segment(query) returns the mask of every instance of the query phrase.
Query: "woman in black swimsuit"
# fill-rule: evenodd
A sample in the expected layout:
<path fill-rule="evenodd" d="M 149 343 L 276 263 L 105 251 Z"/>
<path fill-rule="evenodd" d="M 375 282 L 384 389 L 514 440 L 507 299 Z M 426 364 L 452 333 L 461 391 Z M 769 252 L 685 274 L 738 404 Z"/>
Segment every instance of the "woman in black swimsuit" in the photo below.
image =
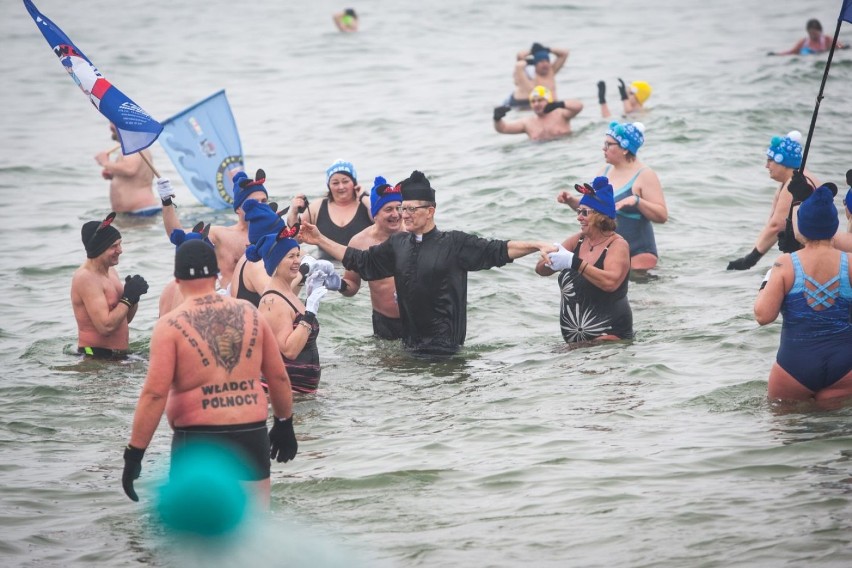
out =
<path fill-rule="evenodd" d="M 563 337 L 568 344 L 598 340 L 632 339 L 632 312 L 627 298 L 628 278 L 630 267 L 629 247 L 626 241 L 614 231 L 616 213 L 612 188 L 606 177 L 597 177 L 591 185 L 575 186 L 583 195 L 577 211 L 577 217 L 581 230 L 555 246 L 555 251 L 541 256 L 535 271 L 542 276 L 549 276 L 557 272 L 561 295 L 560 324 Z"/>
<path fill-rule="evenodd" d="M 306 302 L 302 303 L 292 288 L 293 282 L 301 279 L 300 269 L 300 251 L 298 242 L 291 237 L 286 228 L 282 233 L 265 235 L 257 243 L 247 248 L 246 255 L 249 260 L 256 262 L 262 258 L 266 272 L 270 275 L 270 281 L 260 300 L 259 311 L 274 331 L 294 392 L 309 393 L 315 392 L 320 381 L 321 369 L 316 342 L 319 331 L 319 323 L 316 316 L 320 300 L 328 290 L 321 286 L 311 292 Z"/>
<path fill-rule="evenodd" d="M 363 191 L 358 183 L 354 166 L 349 162 L 338 160 L 326 170 L 328 192 L 326 197 L 320 201 L 314 200 L 300 218 L 316 225 L 323 235 L 340 244 L 347 246 L 351 238 L 373 223 L 370 208 L 369 194 Z M 303 206 L 304 196 L 297 196 L 291 211 Z M 334 260 L 334 258 L 321 248 L 319 258 L 325 260 Z M 295 214 L 291 213 L 292 219 L 288 218 L 288 222 L 295 223 Z"/>

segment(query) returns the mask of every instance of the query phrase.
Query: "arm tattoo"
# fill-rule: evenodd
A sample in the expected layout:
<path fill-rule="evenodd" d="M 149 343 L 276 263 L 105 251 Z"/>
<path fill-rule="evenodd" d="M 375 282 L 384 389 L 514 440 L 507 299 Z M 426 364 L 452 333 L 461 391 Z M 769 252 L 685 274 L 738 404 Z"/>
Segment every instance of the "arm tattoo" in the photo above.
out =
<path fill-rule="evenodd" d="M 227 369 L 229 373 L 236 367 L 240 360 L 245 327 L 244 314 L 244 308 L 241 304 L 223 305 L 214 307 L 210 306 L 210 302 L 196 302 L 202 307 L 183 314 L 190 326 L 194 328 L 205 341 L 217 365 Z"/>

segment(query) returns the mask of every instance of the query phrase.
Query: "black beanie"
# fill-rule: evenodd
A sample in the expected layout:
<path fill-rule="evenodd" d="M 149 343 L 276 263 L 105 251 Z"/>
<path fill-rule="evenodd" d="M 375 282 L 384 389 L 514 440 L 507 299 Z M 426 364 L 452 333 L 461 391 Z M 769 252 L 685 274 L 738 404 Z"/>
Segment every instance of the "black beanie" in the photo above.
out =
<path fill-rule="evenodd" d="M 435 192 L 428 180 L 422 172 L 415 170 L 409 177 L 401 182 L 401 192 L 403 200 L 417 200 L 422 201 L 435 202 Z"/>
<path fill-rule="evenodd" d="M 216 277 L 219 271 L 215 252 L 212 246 L 199 239 L 185 240 L 177 249 L 175 257 L 175 266 L 174 277 L 181 280 L 189 280 Z"/>
<path fill-rule="evenodd" d="M 111 224 L 115 216 L 114 211 L 102 221 L 91 221 L 87 222 L 82 226 L 81 233 L 81 237 L 87 254 L 87 258 L 95 258 L 99 256 L 111 246 L 115 242 L 121 238 L 120 232 L 114 227 Z"/>

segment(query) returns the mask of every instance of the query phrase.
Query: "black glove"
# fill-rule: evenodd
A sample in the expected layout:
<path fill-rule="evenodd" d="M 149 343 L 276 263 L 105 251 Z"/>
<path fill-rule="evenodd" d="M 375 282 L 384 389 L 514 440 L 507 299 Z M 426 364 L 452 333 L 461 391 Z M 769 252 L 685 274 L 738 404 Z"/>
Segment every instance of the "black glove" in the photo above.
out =
<path fill-rule="evenodd" d="M 565 108 L 565 103 L 562 101 L 556 101 L 547 103 L 544 109 L 544 113 L 549 113 L 558 108 Z"/>
<path fill-rule="evenodd" d="M 136 448 L 129 445 L 124 449 L 124 460 L 125 464 L 122 476 L 122 484 L 125 494 L 132 500 L 138 502 L 138 498 L 133 485 L 134 480 L 139 478 L 142 466 L 142 459 L 146 450 Z"/>
<path fill-rule="evenodd" d="M 785 221 L 785 230 L 778 232 L 778 248 L 783 253 L 790 253 L 795 252 L 803 248 L 803 245 L 795 239 L 795 235 L 792 220 L 788 218 Z"/>
<path fill-rule="evenodd" d="M 604 81 L 600 81 L 597 83 L 599 104 L 606 104 L 605 94 L 606 92 L 606 85 Z"/>
<path fill-rule="evenodd" d="M 813 187 L 808 182 L 803 174 L 800 170 L 795 170 L 792 177 L 786 189 L 792 194 L 794 203 L 800 203 L 809 197 L 813 192 Z"/>
<path fill-rule="evenodd" d="M 846 172 L 846 181 L 847 185 L 852 186 L 852 169 L 851 169 Z"/>
<path fill-rule="evenodd" d="M 755 247 L 752 251 L 743 257 L 729 262 L 726 270 L 746 270 L 752 267 L 762 258 L 763 254 L 759 252 Z"/>
<path fill-rule="evenodd" d="M 627 100 L 628 96 L 626 86 L 624 82 L 621 78 L 618 79 L 619 85 L 619 91 L 620 97 L 622 101 Z"/>
<path fill-rule="evenodd" d="M 141 295 L 147 293 L 149 287 L 148 284 L 142 276 L 137 274 L 132 277 L 128 275 L 125 280 L 124 290 L 120 301 L 130 307 L 131 307 L 139 302 Z"/>
<path fill-rule="evenodd" d="M 511 106 L 507 106 L 503 106 L 495 107 L 493 114 L 493 119 L 495 122 L 500 120 L 511 110 Z"/>
<path fill-rule="evenodd" d="M 530 50 L 530 54 L 534 54 L 538 51 L 545 51 L 550 52 L 550 49 L 537 42 L 534 42 L 531 47 Z"/>
<path fill-rule="evenodd" d="M 773 51 L 769 51 L 768 53 L 767 51 L 767 56 L 773 56 L 778 55 Z"/>
<path fill-rule="evenodd" d="M 270 439 L 271 457 L 279 462 L 286 462 L 292 460 L 296 456 L 298 445 L 294 432 L 292 416 L 285 420 L 274 417 L 274 423 L 269 435 Z"/>

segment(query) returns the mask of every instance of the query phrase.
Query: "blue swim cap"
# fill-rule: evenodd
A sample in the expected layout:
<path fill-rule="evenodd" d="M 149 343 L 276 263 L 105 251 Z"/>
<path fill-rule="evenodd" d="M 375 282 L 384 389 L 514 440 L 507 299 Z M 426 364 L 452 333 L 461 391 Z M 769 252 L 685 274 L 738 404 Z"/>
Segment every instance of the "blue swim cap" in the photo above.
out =
<path fill-rule="evenodd" d="M 251 244 L 256 243 L 264 234 L 274 233 L 276 234 L 286 227 L 284 220 L 266 203 L 262 203 L 253 199 L 247 199 L 243 204 L 243 209 L 245 214 L 245 218 L 248 223 L 248 237 Z"/>
<path fill-rule="evenodd" d="M 619 124 L 618 122 L 614 121 L 610 123 L 609 128 L 606 134 L 619 142 L 620 147 L 627 150 L 635 156 L 639 149 L 644 143 L 644 125 L 640 122 Z"/>
<path fill-rule="evenodd" d="M 599 176 L 594 179 L 591 185 L 593 191 L 583 190 L 584 194 L 580 201 L 580 205 L 589 207 L 602 214 L 612 219 L 616 219 L 616 212 L 614 200 L 614 191 L 607 177 Z"/>
<path fill-rule="evenodd" d="M 810 240 L 827 240 L 832 238 L 837 231 L 839 224 L 837 210 L 833 202 L 833 194 L 829 188 L 824 185 L 815 190 L 810 196 L 801 203 L 797 212 L 798 228 L 799 233 Z"/>
<path fill-rule="evenodd" d="M 357 183 L 357 175 L 353 163 L 340 159 L 338 159 L 326 169 L 327 185 L 329 185 L 331 177 L 336 173 L 343 173 L 349 176 L 353 181 Z"/>
<path fill-rule="evenodd" d="M 801 165 L 803 154 L 801 140 L 802 136 L 800 132 L 793 130 L 784 137 L 776 136 L 772 138 L 766 152 L 767 157 L 775 162 L 792 169 L 798 169 Z"/>
<path fill-rule="evenodd" d="M 266 177 L 264 170 L 257 169 L 255 180 L 249 179 L 245 172 L 238 172 L 233 179 L 234 183 L 233 190 L 233 208 L 235 212 L 243 203 L 250 194 L 260 191 L 268 196 L 268 193 L 264 185 Z"/>
<path fill-rule="evenodd" d="M 371 214 L 374 218 L 382 208 L 388 203 L 394 201 L 402 202 L 402 198 L 400 186 L 395 187 L 387 183 L 383 176 L 376 176 L 373 187 L 371 191 Z"/>

